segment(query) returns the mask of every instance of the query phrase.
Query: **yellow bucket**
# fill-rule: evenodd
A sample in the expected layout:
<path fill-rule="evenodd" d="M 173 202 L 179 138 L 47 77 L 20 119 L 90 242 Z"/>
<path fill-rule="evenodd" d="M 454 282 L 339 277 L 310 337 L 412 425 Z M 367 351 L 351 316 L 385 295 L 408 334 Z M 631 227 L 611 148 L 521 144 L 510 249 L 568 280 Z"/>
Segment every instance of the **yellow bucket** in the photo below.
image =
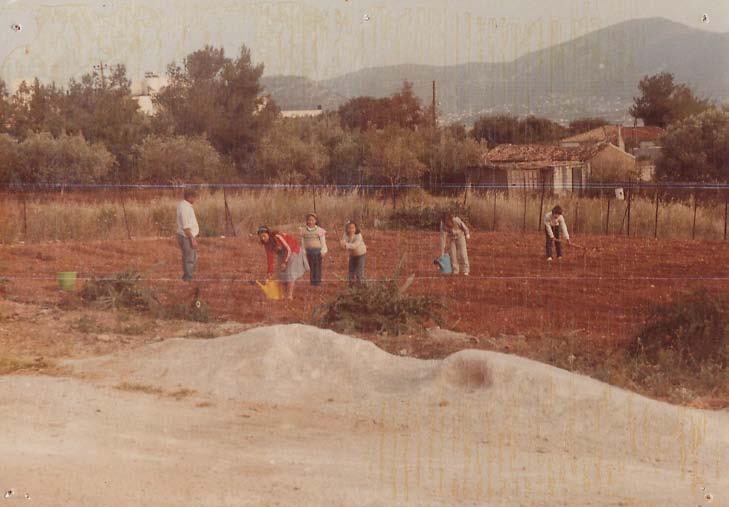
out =
<path fill-rule="evenodd" d="M 269 280 L 263 283 L 256 281 L 256 284 L 260 287 L 267 299 L 276 300 L 282 299 L 282 293 L 280 283 L 274 280 Z"/>

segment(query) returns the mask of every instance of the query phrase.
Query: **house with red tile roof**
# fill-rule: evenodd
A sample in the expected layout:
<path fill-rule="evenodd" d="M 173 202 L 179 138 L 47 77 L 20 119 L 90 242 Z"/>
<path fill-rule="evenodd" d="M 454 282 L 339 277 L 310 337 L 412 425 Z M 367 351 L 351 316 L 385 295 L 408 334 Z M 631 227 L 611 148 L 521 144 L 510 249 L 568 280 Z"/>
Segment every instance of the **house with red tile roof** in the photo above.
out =
<path fill-rule="evenodd" d="M 638 178 L 636 170 L 636 158 L 610 143 L 602 142 L 573 147 L 537 144 L 502 144 L 484 152 L 481 165 L 467 169 L 467 181 L 476 188 L 488 189 L 492 188 L 507 192 L 525 190 L 539 192 L 543 191 L 553 195 L 582 194 L 588 187 L 590 181 L 609 182 L 622 182 Z"/>
<path fill-rule="evenodd" d="M 660 146 L 660 140 L 666 131 L 659 127 L 648 126 L 624 127 L 621 125 L 606 125 L 595 129 L 562 139 L 559 144 L 564 147 L 581 147 L 587 145 L 603 143 L 609 143 L 630 153 L 635 149 L 643 145 Z"/>
<path fill-rule="evenodd" d="M 661 139 L 665 132 L 663 128 L 652 126 L 646 126 L 624 127 L 620 125 L 606 125 L 586 132 L 565 138 L 560 141 L 560 146 L 570 148 L 604 144 L 609 144 L 634 156 L 636 160 L 636 178 L 645 181 L 651 181 L 655 172 L 655 164 L 662 154 Z M 616 172 L 612 169 L 605 169 L 605 173 Z M 620 158 L 615 153 L 612 158 Z"/>

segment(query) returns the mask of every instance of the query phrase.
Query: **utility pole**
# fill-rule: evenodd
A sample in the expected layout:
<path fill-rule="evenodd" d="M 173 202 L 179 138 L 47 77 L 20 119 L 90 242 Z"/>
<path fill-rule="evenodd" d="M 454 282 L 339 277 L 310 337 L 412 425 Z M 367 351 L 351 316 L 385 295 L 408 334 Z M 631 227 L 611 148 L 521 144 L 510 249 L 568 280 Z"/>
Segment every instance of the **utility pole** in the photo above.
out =
<path fill-rule="evenodd" d="M 432 81 L 432 119 L 433 127 L 437 127 L 436 106 L 436 81 Z"/>
<path fill-rule="evenodd" d="M 99 63 L 100 64 L 92 66 L 94 69 L 99 71 L 101 79 L 102 87 L 104 90 L 106 87 L 104 69 L 109 67 L 106 63 L 105 65 L 101 59 Z"/>

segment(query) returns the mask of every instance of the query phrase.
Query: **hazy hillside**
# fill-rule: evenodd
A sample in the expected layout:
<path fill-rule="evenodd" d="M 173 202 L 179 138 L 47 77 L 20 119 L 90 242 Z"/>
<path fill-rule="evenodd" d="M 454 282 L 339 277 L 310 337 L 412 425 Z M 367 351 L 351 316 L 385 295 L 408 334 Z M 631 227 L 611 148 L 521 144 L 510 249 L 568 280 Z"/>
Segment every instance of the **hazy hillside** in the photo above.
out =
<path fill-rule="evenodd" d="M 285 109 L 307 108 L 321 104 L 325 107 L 334 108 L 347 98 L 360 95 L 385 96 L 397 90 L 404 79 L 414 82 L 416 92 L 426 101 L 430 101 L 432 81 L 436 80 L 441 114 L 444 119 L 465 121 L 487 112 L 508 111 L 518 114 L 534 113 L 558 119 L 569 119 L 577 116 L 599 114 L 618 120 L 627 116 L 627 109 L 637 91 L 637 84 L 642 76 L 663 71 L 673 72 L 679 81 L 690 82 L 700 93 L 721 101 L 729 97 L 729 34 L 721 34 L 699 30 L 661 18 L 629 21 L 603 29 L 565 43 L 532 53 L 508 63 L 475 63 L 445 67 L 417 65 L 405 65 L 367 69 L 319 82 L 293 77 L 264 77 L 264 86 Z"/>
<path fill-rule="evenodd" d="M 266 91 L 271 94 L 282 108 L 295 110 L 316 109 L 319 104 L 325 109 L 336 109 L 346 98 L 338 95 L 327 87 L 308 78 L 299 76 L 264 76 L 261 81 Z"/>

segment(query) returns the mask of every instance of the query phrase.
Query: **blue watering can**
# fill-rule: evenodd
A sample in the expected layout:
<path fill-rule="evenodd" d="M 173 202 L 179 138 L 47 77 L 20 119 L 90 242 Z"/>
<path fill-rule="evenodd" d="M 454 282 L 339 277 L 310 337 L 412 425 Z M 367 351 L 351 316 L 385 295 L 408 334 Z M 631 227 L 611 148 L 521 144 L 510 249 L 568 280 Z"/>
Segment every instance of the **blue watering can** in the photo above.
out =
<path fill-rule="evenodd" d="M 452 274 L 452 266 L 450 257 L 447 253 L 434 260 L 434 264 L 438 266 L 439 269 L 442 274 Z"/>

